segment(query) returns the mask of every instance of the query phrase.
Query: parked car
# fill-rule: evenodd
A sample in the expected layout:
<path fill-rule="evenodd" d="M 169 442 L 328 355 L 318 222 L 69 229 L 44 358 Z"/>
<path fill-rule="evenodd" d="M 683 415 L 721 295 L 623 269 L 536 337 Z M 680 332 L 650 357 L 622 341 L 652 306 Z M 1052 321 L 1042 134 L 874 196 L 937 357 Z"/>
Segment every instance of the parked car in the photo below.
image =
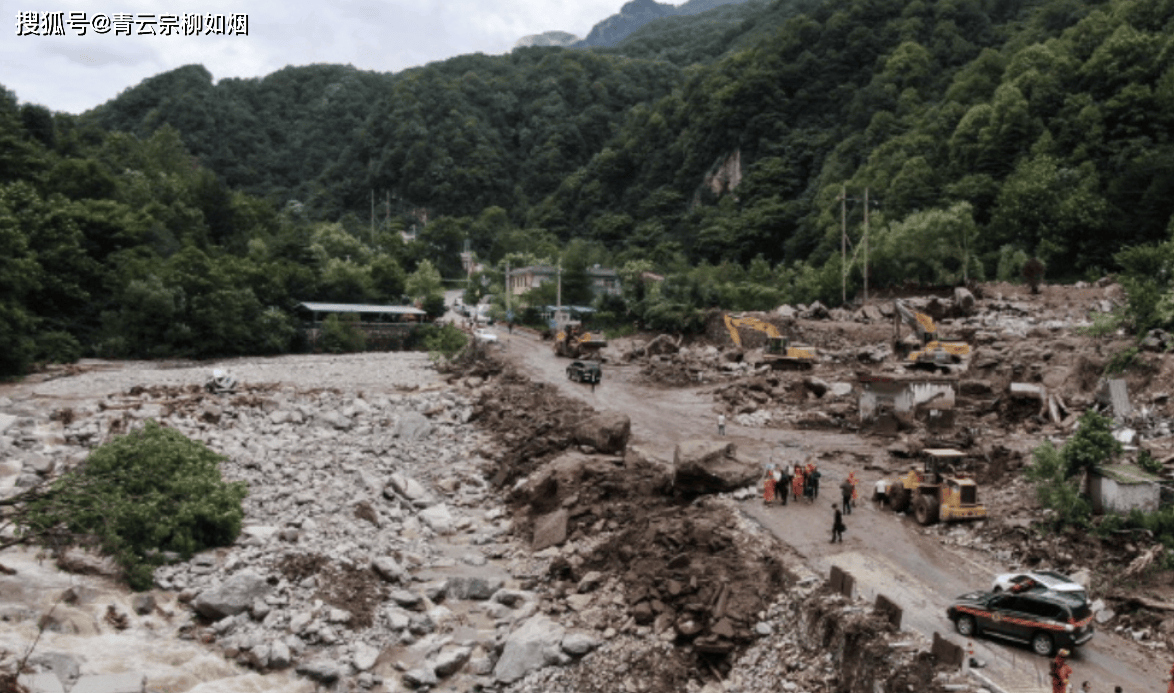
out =
<path fill-rule="evenodd" d="M 1053 591 L 1069 593 L 1087 602 L 1087 593 L 1084 587 L 1069 577 L 1060 573 L 1052 571 L 1026 571 L 1001 574 L 995 577 L 992 586 L 992 592 L 1022 592 L 1032 590 L 1048 589 Z"/>
<path fill-rule="evenodd" d="M 567 376 L 569 380 L 588 383 L 597 384 L 601 381 L 601 368 L 599 362 L 589 361 L 573 361 L 566 369 Z"/>
<path fill-rule="evenodd" d="M 473 335 L 475 340 L 487 344 L 499 342 L 498 335 L 493 331 L 486 328 L 480 328 L 475 330 Z"/>
<path fill-rule="evenodd" d="M 947 610 L 947 615 L 954 622 L 957 633 L 968 638 L 982 634 L 1028 644 L 1034 652 L 1042 656 L 1052 656 L 1059 648 L 1072 649 L 1089 641 L 1094 635 L 1093 615 L 1090 607 L 1086 601 L 1069 593 L 1046 590 L 1034 590 L 1015 594 L 1008 592 L 974 592 L 959 596 Z"/>

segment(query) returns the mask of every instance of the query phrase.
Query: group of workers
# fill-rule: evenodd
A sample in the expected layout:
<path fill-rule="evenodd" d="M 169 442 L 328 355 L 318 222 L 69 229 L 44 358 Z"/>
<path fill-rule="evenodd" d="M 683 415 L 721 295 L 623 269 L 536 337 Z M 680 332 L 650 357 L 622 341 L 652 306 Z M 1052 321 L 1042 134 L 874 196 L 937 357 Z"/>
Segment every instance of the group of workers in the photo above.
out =
<path fill-rule="evenodd" d="M 803 497 L 810 503 L 818 498 L 822 474 L 814 463 L 810 462 L 805 465 L 796 464 L 790 469 L 785 465 L 767 464 L 763 481 L 763 499 L 765 504 L 779 503 L 786 506 L 789 497 L 797 500 Z M 854 471 L 850 473 L 840 485 L 843 513 L 849 515 L 860 497 L 857 488 L 859 481 Z"/>
<path fill-rule="evenodd" d="M 788 503 L 788 496 L 797 500 L 804 497 L 809 503 L 818 498 L 821 473 L 813 462 L 805 465 L 795 464 L 792 469 L 771 463 L 766 466 L 763 484 L 764 502 L 770 504 L 777 501 L 784 506 Z"/>

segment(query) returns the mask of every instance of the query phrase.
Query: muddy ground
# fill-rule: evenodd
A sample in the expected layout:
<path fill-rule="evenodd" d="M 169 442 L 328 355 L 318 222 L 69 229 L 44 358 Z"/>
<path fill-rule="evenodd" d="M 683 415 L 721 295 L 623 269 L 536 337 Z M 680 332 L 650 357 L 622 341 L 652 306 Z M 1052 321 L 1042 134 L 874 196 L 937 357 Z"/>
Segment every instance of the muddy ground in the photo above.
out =
<path fill-rule="evenodd" d="M 1073 287 L 1045 286 L 1038 296 L 1017 285 L 982 285 L 971 316 L 940 319 L 942 336 L 969 339 L 975 351 L 958 377 L 958 400 L 949 425 L 940 426 L 922 411 L 888 428 L 860 423 L 856 399 L 860 375 L 897 374 L 904 370 L 891 353 L 875 358 L 893 340 L 893 322 L 834 310 L 824 319 L 759 314 L 795 341 L 816 346 L 822 357 L 813 371 L 793 373 L 757 369 L 755 348 L 735 350 L 721 328 L 694 340 L 671 337 L 684 353 L 669 349 L 630 357 L 625 354 L 659 337 L 653 333 L 615 342 L 605 352 L 604 382 L 595 390 L 564 381 L 565 359 L 555 358 L 539 340 L 518 332 L 504 343 L 505 359 L 531 379 L 557 388 L 571 403 L 537 408 L 574 419 L 582 405 L 631 415 L 635 454 L 654 460 L 671 460 L 673 447 L 681 438 L 716 435 L 716 415 L 725 412 L 742 457 L 754 462 L 816 461 L 836 483 L 851 469 L 870 483 L 906 468 L 919 450 L 929 445 L 958 447 L 971 454 L 989 519 L 960 529 L 942 527 L 921 531 L 907 521 L 888 526 L 884 509 L 865 508 L 868 530 L 890 545 L 881 550 L 912 575 L 946 573 L 957 552 L 978 569 L 930 587 L 941 590 L 926 611 L 926 627 L 949 631 L 937 607 L 963 591 L 989 586 L 991 575 L 1021 566 L 1087 573 L 1093 597 L 1102 600 L 1113 615 L 1100 624 L 1094 647 L 1083 648 L 1083 669 L 1094 682 L 1148 685 L 1159 680 L 1173 649 L 1174 618 L 1161 605 L 1174 603 L 1174 586 L 1168 573 L 1151 568 L 1125 578 L 1123 568 L 1159 549 L 1142 533 L 1107 542 L 1080 531 L 1051 535 L 1031 488 L 1021 478 L 1032 449 L 1047 438 L 1062 444 L 1082 411 L 1095 405 L 1106 365 L 1135 342 L 1123 333 L 1096 338 L 1086 333 L 1093 317 L 1122 303 L 1121 287 L 1105 279 L 1097 284 Z M 1142 352 L 1123 374 L 1134 408 L 1145 417 L 1127 422 L 1143 432 L 1139 443 L 1161 459 L 1171 459 L 1174 440 L 1162 425 L 1174 414 L 1168 397 L 1174 384 L 1174 364 L 1162 353 Z M 620 514 L 627 529 L 617 546 L 634 545 L 662 561 L 692 529 L 670 504 L 645 494 L 634 515 Z M 794 526 L 774 515 L 761 520 L 785 541 L 804 546 L 805 558 L 819 565 L 835 565 L 836 557 L 814 540 L 793 541 Z M 671 577 L 650 569 L 629 603 L 658 602 L 677 614 L 682 604 L 665 602 L 663 587 Z M 1034 383 L 1057 397 L 1057 411 L 1009 396 L 1010 383 Z M 916 549 L 929 568 L 900 563 L 911 535 L 929 536 L 929 544 Z M 502 427 L 538 432 L 550 443 L 555 416 Z M 746 577 L 750 592 L 771 584 L 772 569 L 763 566 Z M 984 643 L 979 649 L 1022 668 L 1023 651 L 1005 653 Z M 596 492 L 596 479 L 558 490 L 561 497 L 573 497 L 586 487 Z M 824 525 L 826 510 L 800 509 L 809 522 Z M 839 383 L 853 386 L 849 395 L 835 395 L 824 387 Z M 865 542 L 857 548 L 867 564 L 876 550 Z M 627 565 L 618 549 L 605 554 L 616 566 Z M 632 511 L 614 499 L 608 513 Z M 588 525 L 603 515 L 584 513 Z"/>

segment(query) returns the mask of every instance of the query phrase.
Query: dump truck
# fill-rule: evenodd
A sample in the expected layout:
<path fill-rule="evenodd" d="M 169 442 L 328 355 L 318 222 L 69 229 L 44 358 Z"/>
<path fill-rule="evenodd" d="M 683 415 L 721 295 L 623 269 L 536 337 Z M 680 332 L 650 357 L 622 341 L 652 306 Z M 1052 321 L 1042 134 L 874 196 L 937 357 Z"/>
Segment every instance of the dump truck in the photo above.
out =
<path fill-rule="evenodd" d="M 767 341 L 764 349 L 763 362 L 776 370 L 810 370 L 816 362 L 816 352 L 813 347 L 804 345 L 791 345 L 788 339 L 783 336 L 775 325 L 751 316 L 733 316 L 726 313 L 724 321 L 732 340 L 737 347 L 742 348 L 742 340 L 738 328 L 746 328 L 765 334 Z"/>
<path fill-rule="evenodd" d="M 886 497 L 890 508 L 896 512 L 910 510 L 920 524 L 928 525 L 941 521 L 980 519 L 987 517 L 987 510 L 978 500 L 978 487 L 973 475 L 958 470 L 967 456 L 958 450 L 931 448 L 922 451 L 923 467 L 920 471 L 915 464 L 904 476 L 888 482 L 886 489 Z"/>

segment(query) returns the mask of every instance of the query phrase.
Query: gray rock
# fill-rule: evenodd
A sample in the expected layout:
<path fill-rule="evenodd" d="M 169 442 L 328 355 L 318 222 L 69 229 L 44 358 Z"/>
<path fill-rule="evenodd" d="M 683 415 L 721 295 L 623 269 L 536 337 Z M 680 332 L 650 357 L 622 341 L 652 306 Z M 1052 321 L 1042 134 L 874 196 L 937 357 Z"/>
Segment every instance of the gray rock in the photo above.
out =
<path fill-rule="evenodd" d="M 564 636 L 561 643 L 561 647 L 564 652 L 573 656 L 578 657 L 585 655 L 597 647 L 598 643 L 593 637 L 585 633 L 569 633 Z"/>
<path fill-rule="evenodd" d="M 449 581 L 445 579 L 425 583 L 422 587 L 424 595 L 430 602 L 437 603 L 442 601 L 447 597 L 449 585 Z"/>
<path fill-rule="evenodd" d="M 397 473 L 391 475 L 389 482 L 394 491 L 410 501 L 425 500 L 428 496 L 428 492 L 419 482 L 412 478 Z"/>
<path fill-rule="evenodd" d="M 558 649 L 564 637 L 565 629 L 545 616 L 536 616 L 529 619 L 507 637 L 504 648 L 494 670 L 494 676 L 500 682 L 510 684 L 522 678 L 532 671 L 546 666 L 548 648 Z"/>
<path fill-rule="evenodd" d="M 337 681 L 340 676 L 340 670 L 338 665 L 333 661 L 326 659 L 320 659 L 299 664 L 296 669 L 297 673 L 305 676 L 321 683 L 329 685 Z"/>
<path fill-rule="evenodd" d="M 136 594 L 131 599 L 131 605 L 136 614 L 141 615 L 146 615 L 152 613 L 156 607 L 156 601 L 153 595 L 147 594 Z"/>
<path fill-rule="evenodd" d="M 469 660 L 472 653 L 471 648 L 465 647 L 460 647 L 442 652 L 436 659 L 432 666 L 433 670 L 437 677 L 441 678 L 445 678 L 458 672 Z"/>
<path fill-rule="evenodd" d="M 502 588 L 504 581 L 500 578 L 476 577 L 459 576 L 450 578 L 447 592 L 450 598 L 465 600 L 487 600 L 494 596 Z"/>
<path fill-rule="evenodd" d="M 355 651 L 352 657 L 352 661 L 356 670 L 362 672 L 368 671 L 374 668 L 380 654 L 380 650 L 363 642 L 359 642 L 355 647 Z"/>
<path fill-rule="evenodd" d="M 611 412 L 607 412 L 582 421 L 575 428 L 574 434 L 575 442 L 580 445 L 587 445 L 604 454 L 611 454 L 622 453 L 626 448 L 631 432 L 631 421 L 627 415 Z"/>
<path fill-rule="evenodd" d="M 0 434 L 4 433 L 10 428 L 17 423 L 19 417 L 8 414 L 0 413 Z"/>
<path fill-rule="evenodd" d="M 217 620 L 227 616 L 236 615 L 250 608 L 255 599 L 264 598 L 271 590 L 265 578 L 251 571 L 243 571 L 232 576 L 222 585 L 202 592 L 193 600 L 192 605 L 194 609 L 206 618 Z"/>
<path fill-rule="evenodd" d="M 401 415 L 397 420 L 393 435 L 399 438 L 409 441 L 417 441 L 429 437 L 433 430 L 432 424 L 422 413 L 409 411 Z"/>
<path fill-rule="evenodd" d="M 408 578 L 408 574 L 404 568 L 391 556 L 381 556 L 372 560 L 372 567 L 377 574 L 386 581 L 402 583 L 406 582 Z"/>
<path fill-rule="evenodd" d="M 454 530 L 454 519 L 445 504 L 442 503 L 422 510 L 418 516 L 420 520 L 438 534 L 451 534 Z"/>
<path fill-rule="evenodd" d="M 499 589 L 492 595 L 492 601 L 499 603 L 512 608 L 532 597 L 532 593 L 520 590 L 504 589 Z M 588 577 L 596 573 L 588 573 Z"/>
<path fill-rule="evenodd" d="M 674 489 L 689 494 L 729 492 L 754 483 L 760 474 L 758 468 L 736 459 L 736 446 L 732 443 L 702 439 L 681 441 L 677 446 L 674 455 Z"/>
<path fill-rule="evenodd" d="M 409 609 L 417 609 L 422 607 L 424 603 L 422 596 L 410 591 L 401 589 L 393 591 L 389 596 L 390 599 L 400 606 Z"/>
<path fill-rule="evenodd" d="M 562 544 L 567 539 L 567 525 L 569 518 L 568 509 L 561 508 L 536 519 L 534 523 L 532 542 L 533 551 L 539 551 L 548 547 Z"/>
<path fill-rule="evenodd" d="M 403 675 L 402 679 L 405 685 L 414 688 L 428 687 L 435 686 L 439 681 L 432 668 L 417 668 L 406 671 Z"/>
<path fill-rule="evenodd" d="M 349 430 L 353 425 L 353 421 L 339 412 L 331 410 L 317 412 L 316 419 L 320 424 L 326 425 L 338 430 Z"/>

